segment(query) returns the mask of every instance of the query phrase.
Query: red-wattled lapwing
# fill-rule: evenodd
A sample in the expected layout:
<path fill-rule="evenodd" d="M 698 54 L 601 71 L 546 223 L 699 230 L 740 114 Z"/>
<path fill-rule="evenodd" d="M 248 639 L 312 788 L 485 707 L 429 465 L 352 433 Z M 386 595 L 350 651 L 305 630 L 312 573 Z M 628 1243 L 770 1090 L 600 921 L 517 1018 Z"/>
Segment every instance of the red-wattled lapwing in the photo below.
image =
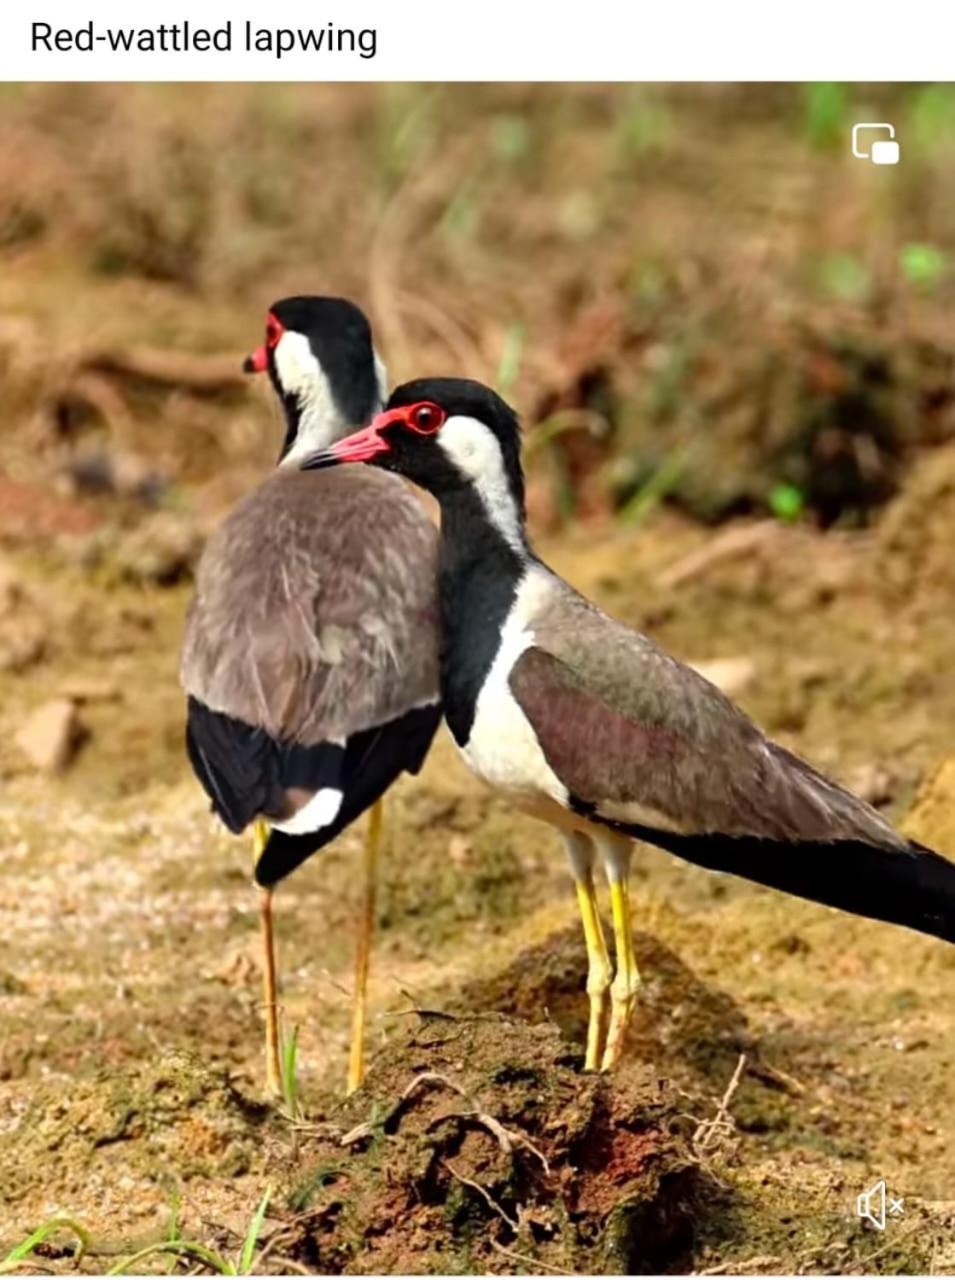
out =
<path fill-rule="evenodd" d="M 633 840 L 645 840 L 710 869 L 730 872 L 816 901 L 955 941 L 955 864 L 898 834 L 875 810 L 763 735 L 715 686 L 656 647 L 651 640 L 605 615 L 538 560 L 526 540 L 519 425 L 513 411 L 492 391 L 472 381 L 428 378 L 401 386 L 367 428 L 332 446 L 305 466 L 362 460 L 400 473 L 435 494 L 442 512 L 439 588 L 443 633 L 441 684 L 446 720 L 469 765 L 483 780 L 563 832 L 577 888 L 589 963 L 590 1020 L 586 1064 L 611 1068 L 619 1059 L 639 982 L 632 944 L 627 878 Z M 595 899 L 592 865 L 597 846 L 610 883 L 617 966 L 613 982 Z"/>
<path fill-rule="evenodd" d="M 383 402 L 384 376 L 365 316 L 352 303 L 336 298 L 292 297 L 276 303 L 268 314 L 265 343 L 246 362 L 246 371 L 267 370 L 284 409 L 287 430 L 277 470 L 232 511 L 204 549 L 186 629 L 180 675 L 188 697 L 187 748 L 194 769 L 224 824 L 236 834 L 254 823 L 256 881 L 261 888 L 268 1087 L 277 1095 L 281 1079 L 271 899 L 275 884 L 372 806 L 366 849 L 365 912 L 359 939 L 348 1088 L 354 1088 L 362 1077 L 364 1008 L 382 794 L 401 772 L 420 769 L 440 719 L 438 666 L 437 531 L 411 490 L 399 478 L 367 471 L 304 473 L 297 463 L 369 420 Z"/>

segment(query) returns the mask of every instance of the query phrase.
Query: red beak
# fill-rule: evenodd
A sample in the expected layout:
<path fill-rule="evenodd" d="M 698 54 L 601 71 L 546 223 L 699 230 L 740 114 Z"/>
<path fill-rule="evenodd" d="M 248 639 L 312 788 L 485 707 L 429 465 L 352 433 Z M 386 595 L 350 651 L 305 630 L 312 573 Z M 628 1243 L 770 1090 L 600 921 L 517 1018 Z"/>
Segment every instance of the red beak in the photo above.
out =
<path fill-rule="evenodd" d="M 369 426 L 360 430 L 337 442 L 325 451 L 341 462 L 365 462 L 379 455 L 390 451 L 390 446 L 379 432 L 378 422 L 383 415 L 379 415 Z"/>
<path fill-rule="evenodd" d="M 250 373 L 265 372 L 268 366 L 267 351 L 265 345 L 260 345 L 250 355 L 246 357 L 243 363 L 243 372 Z"/>
<path fill-rule="evenodd" d="M 314 454 L 301 464 L 301 469 L 306 470 L 326 468 L 343 463 L 359 463 L 368 461 L 377 456 L 390 451 L 390 445 L 379 433 L 378 424 L 385 415 L 378 415 L 370 425 L 353 433 L 318 453 Z"/>

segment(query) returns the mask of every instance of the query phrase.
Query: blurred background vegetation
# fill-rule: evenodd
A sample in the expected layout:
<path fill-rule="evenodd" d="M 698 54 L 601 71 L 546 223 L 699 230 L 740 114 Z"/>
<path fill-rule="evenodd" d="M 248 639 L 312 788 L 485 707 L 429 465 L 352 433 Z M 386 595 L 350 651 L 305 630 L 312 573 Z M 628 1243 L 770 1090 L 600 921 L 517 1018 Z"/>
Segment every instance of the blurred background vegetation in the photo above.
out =
<path fill-rule="evenodd" d="M 286 292 L 343 292 L 368 307 L 393 378 L 454 371 L 491 380 L 518 405 L 536 437 L 531 494 L 534 518 L 551 526 L 571 516 L 636 521 L 664 500 L 709 523 L 751 511 L 849 525 L 864 523 L 895 491 L 914 450 L 950 439 L 955 429 L 952 304 L 955 293 L 955 87 L 936 85 L 712 85 L 699 86 L 477 85 L 37 85 L 0 88 L 4 141 L 0 178 L 0 368 L 7 408 L 0 434 L 0 465 L 11 480 L 63 486 L 88 498 L 117 489 L 155 506 L 220 505 L 273 459 L 279 432 L 262 430 L 268 389 L 244 387 L 235 361 L 257 341 L 266 305 Z M 850 126 L 858 119 L 892 120 L 902 147 L 901 165 L 882 169 L 851 157 Z"/>

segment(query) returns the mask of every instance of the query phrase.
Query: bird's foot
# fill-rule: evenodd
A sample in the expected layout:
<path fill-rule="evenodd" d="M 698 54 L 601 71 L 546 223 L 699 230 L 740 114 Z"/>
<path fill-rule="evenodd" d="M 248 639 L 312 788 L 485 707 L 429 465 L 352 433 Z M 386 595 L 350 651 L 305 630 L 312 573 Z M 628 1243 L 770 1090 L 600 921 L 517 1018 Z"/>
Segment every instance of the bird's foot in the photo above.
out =
<path fill-rule="evenodd" d="M 618 972 L 611 988 L 611 1003 L 610 1024 L 600 1066 L 601 1071 L 612 1071 L 619 1063 L 623 1053 L 627 1031 L 635 1009 L 640 982 L 639 975 L 634 965 L 632 972 Z"/>

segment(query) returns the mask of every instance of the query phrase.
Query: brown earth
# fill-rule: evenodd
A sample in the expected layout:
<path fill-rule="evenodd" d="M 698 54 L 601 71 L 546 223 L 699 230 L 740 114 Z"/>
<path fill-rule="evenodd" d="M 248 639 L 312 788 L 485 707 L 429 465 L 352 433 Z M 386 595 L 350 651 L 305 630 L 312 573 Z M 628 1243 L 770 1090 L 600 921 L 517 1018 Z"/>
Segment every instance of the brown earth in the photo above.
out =
<path fill-rule="evenodd" d="M 275 1186 L 263 1237 L 266 1268 L 447 1270 L 574 1269 L 753 1269 L 823 1271 L 951 1269 L 955 1028 L 948 998 L 955 956 L 944 944 L 703 872 L 648 849 L 636 860 L 635 902 L 644 991 L 625 1069 L 610 1083 L 580 1073 L 585 958 L 555 837 L 482 793 L 442 738 L 421 778 L 400 783 L 392 798 L 372 990 L 372 1067 L 367 1086 L 343 1107 L 335 1098 L 343 1078 L 359 832 L 350 832 L 277 895 L 285 1025 L 300 1027 L 301 1126 L 262 1107 L 255 898 L 248 882 L 248 848 L 218 831 L 184 765 L 174 663 L 188 587 L 101 586 L 69 561 L 10 553 L 7 609 L 46 619 L 44 658 L 1 678 L 7 723 L 48 695 L 75 696 L 88 738 L 70 771 L 56 779 L 34 775 L 7 735 L 2 751 L 0 1008 L 1 1240 L 11 1246 L 55 1212 L 79 1219 L 94 1235 L 88 1267 L 164 1235 L 176 1196 L 185 1234 L 235 1252 L 264 1186 Z M 949 609 L 953 593 L 942 542 L 954 518 L 904 497 L 872 533 L 838 535 L 757 525 L 746 555 L 665 513 L 638 533 L 579 531 L 543 548 L 556 566 L 614 611 L 693 661 L 746 654 L 757 671 L 743 702 L 775 734 L 888 805 L 922 839 L 953 855 Z M 905 1200 L 906 1217 L 880 1237 L 853 1216 L 855 1195 L 881 1177 Z M 500 1151 L 491 1132 L 441 1118 L 468 1107 L 457 1088 L 546 1156 Z M 693 1150 L 698 1125 L 712 1118 L 743 1054 L 746 1066 L 709 1150 Z M 927 455 L 910 480 L 917 493 L 955 467 L 952 450 Z M 451 1083 L 424 1089 L 390 1114 L 420 1073 L 437 1071 Z M 368 1120 L 371 1138 L 340 1147 L 339 1135 Z M 44 1266 L 70 1265 L 57 1244 L 45 1248 Z M 899 594 L 902 569 L 920 588 Z"/>

